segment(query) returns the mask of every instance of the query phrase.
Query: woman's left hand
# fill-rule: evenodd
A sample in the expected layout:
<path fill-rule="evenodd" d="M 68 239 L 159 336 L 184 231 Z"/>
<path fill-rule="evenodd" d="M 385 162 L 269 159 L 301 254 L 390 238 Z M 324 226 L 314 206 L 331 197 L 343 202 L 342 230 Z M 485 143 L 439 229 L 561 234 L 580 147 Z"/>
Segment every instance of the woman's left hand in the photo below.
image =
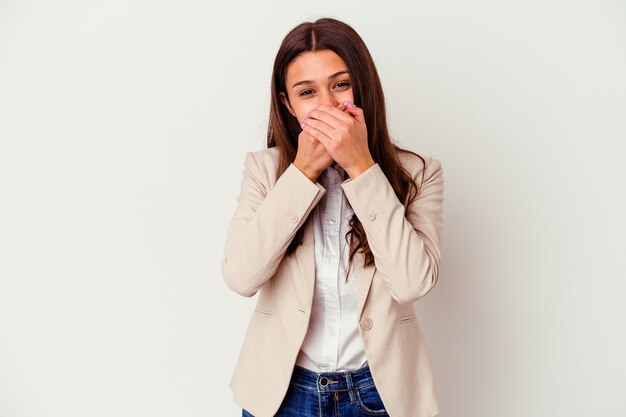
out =
<path fill-rule="evenodd" d="M 368 147 L 368 135 L 362 109 L 351 103 L 345 102 L 346 110 L 342 111 L 335 107 L 321 104 L 310 112 L 303 122 L 303 129 L 320 142 L 335 161 L 347 172 L 351 179 L 356 177 L 375 164 Z"/>

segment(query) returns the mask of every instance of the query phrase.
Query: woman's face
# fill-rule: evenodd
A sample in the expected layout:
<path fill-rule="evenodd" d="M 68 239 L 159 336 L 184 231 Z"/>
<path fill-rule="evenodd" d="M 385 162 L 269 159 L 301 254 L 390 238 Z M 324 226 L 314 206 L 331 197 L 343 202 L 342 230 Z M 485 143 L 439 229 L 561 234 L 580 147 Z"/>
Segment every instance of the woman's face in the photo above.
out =
<path fill-rule="evenodd" d="M 349 74 L 343 60 L 332 50 L 326 49 L 313 52 L 304 52 L 295 59 L 288 65 L 286 73 L 286 83 L 285 87 L 287 94 L 280 92 L 280 98 L 291 114 L 301 122 L 304 117 L 319 104 L 325 104 L 335 106 L 344 101 L 353 102 L 353 92 Z"/>

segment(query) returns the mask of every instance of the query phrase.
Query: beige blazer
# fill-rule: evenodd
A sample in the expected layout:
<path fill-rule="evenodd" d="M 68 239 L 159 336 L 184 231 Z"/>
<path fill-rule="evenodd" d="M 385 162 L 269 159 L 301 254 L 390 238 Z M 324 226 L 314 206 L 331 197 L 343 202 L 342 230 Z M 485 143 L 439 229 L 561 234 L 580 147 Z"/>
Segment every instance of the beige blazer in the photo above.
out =
<path fill-rule="evenodd" d="M 279 154 L 275 147 L 246 153 L 238 204 L 228 229 L 221 267 L 224 280 L 229 288 L 247 298 L 259 294 L 234 371 L 229 383 L 236 404 L 258 417 L 272 417 L 278 410 L 286 394 L 298 353 L 306 333 L 311 312 L 315 273 L 313 222 L 306 222 L 302 245 L 291 256 L 285 256 L 286 248 L 299 228 L 326 191 L 318 182 L 313 183 L 292 163 L 278 180 L 274 177 Z M 406 213 L 379 165 L 375 164 L 356 178 L 344 181 L 341 186 L 354 212 L 361 221 L 375 259 L 375 266 L 363 267 L 363 254 L 355 255 L 359 329 L 374 382 L 390 417 L 433 417 L 439 412 L 435 383 L 427 349 L 412 303 L 427 294 L 437 282 L 440 265 L 440 242 L 442 230 L 443 183 L 442 167 L 439 160 L 426 157 L 425 173 L 422 161 L 412 154 L 399 153 L 400 159 L 419 185 L 424 173 L 425 181 L 420 196 L 411 202 Z"/>

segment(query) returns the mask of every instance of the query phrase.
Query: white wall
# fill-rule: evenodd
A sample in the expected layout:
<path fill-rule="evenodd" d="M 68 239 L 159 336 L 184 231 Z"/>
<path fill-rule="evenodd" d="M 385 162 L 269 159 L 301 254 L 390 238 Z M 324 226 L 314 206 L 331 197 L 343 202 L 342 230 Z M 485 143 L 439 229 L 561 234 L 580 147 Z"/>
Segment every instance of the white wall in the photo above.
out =
<path fill-rule="evenodd" d="M 4 1 L 0 1 L 0 411 L 1 417 L 148 416 L 239 416 L 241 409 L 232 402 L 228 383 L 255 300 L 243 298 L 225 288 L 219 268 L 227 224 L 235 207 L 246 151 L 264 148 L 272 61 L 282 38 L 295 24 L 327 15 L 347 21 L 363 36 L 375 60 L 386 92 L 392 135 L 408 148 L 442 160 L 446 180 L 442 271 L 438 286 L 416 306 L 432 357 L 441 396 L 442 417 L 620 417 L 626 415 L 626 302 L 625 238 L 626 234 L 626 4 L 622 1 L 531 0 L 514 2 L 490 1 L 373 2 L 351 1 L 214 3 L 203 1 Z"/>

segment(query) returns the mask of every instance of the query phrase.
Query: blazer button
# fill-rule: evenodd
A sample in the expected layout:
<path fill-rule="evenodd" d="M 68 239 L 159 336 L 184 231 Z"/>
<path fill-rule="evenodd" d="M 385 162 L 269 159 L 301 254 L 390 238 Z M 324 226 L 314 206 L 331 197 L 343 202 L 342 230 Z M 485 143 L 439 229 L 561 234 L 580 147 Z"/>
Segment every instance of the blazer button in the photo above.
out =
<path fill-rule="evenodd" d="M 299 219 L 300 218 L 296 215 L 294 214 L 290 216 L 292 223 L 297 223 Z"/>
<path fill-rule="evenodd" d="M 376 213 L 373 213 L 373 212 L 368 215 L 369 220 L 374 221 L 376 217 Z"/>
<path fill-rule="evenodd" d="M 373 322 L 369 317 L 362 320 L 361 325 L 363 329 L 367 330 L 371 329 L 373 325 Z"/>

